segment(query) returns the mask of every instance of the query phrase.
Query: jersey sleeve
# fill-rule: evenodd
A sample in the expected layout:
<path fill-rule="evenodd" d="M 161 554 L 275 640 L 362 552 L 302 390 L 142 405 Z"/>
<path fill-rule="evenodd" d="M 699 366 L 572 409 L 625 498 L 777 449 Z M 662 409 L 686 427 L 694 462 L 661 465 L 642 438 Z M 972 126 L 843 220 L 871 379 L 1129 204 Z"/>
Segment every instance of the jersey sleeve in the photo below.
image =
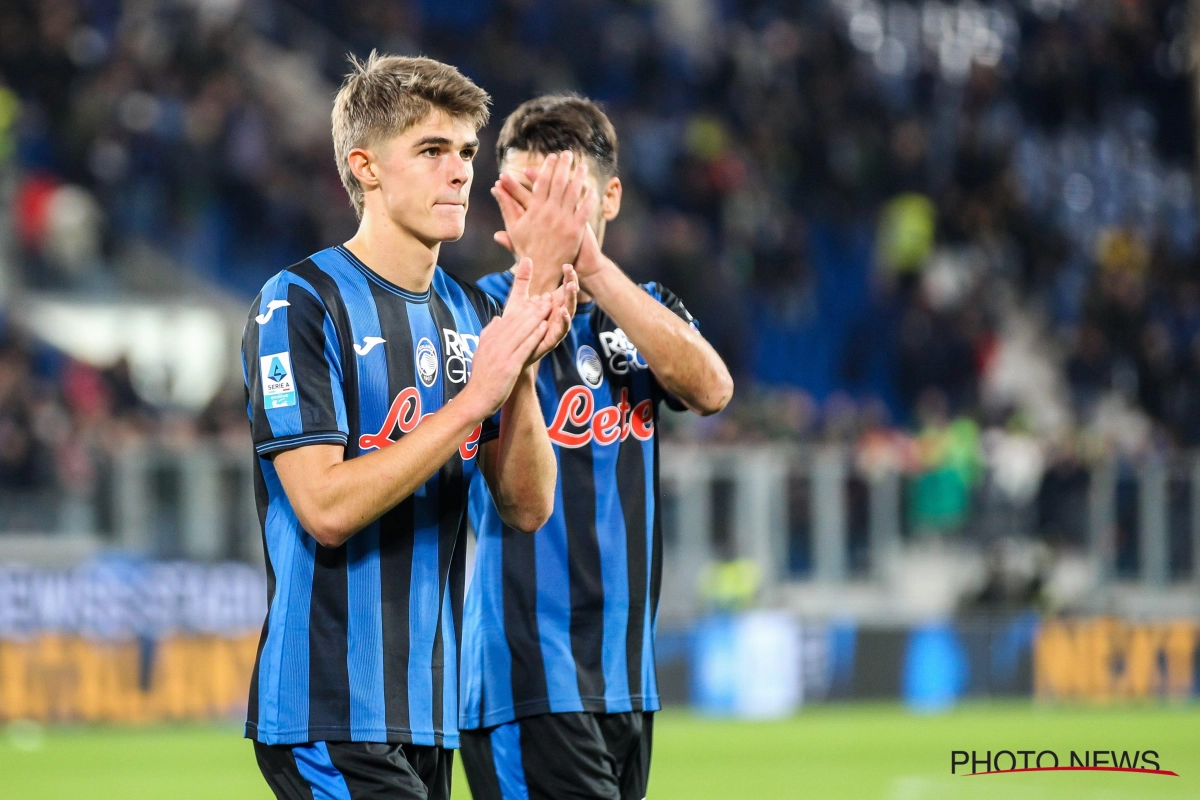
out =
<path fill-rule="evenodd" d="M 321 299 L 302 279 L 284 271 L 268 282 L 251 312 L 243 339 L 243 366 L 253 441 L 258 455 L 266 456 L 297 447 L 313 444 L 347 444 L 348 434 L 341 357 L 336 329 Z"/>
<path fill-rule="evenodd" d="M 489 293 L 481 291 L 481 295 L 484 301 L 480 310 L 481 331 L 492 319 L 502 315 L 502 309 L 498 301 Z M 500 430 L 501 411 L 497 410 L 493 416 L 484 420 L 482 424 L 480 444 L 498 438 Z"/>
<path fill-rule="evenodd" d="M 695 330 L 699 331 L 699 322 L 688 310 L 679 297 L 669 289 L 656 282 L 642 283 L 641 287 Z M 655 385 L 658 391 L 658 395 L 670 409 L 677 411 L 684 411 L 688 408 L 679 400 L 663 388 L 655 378 Z"/>

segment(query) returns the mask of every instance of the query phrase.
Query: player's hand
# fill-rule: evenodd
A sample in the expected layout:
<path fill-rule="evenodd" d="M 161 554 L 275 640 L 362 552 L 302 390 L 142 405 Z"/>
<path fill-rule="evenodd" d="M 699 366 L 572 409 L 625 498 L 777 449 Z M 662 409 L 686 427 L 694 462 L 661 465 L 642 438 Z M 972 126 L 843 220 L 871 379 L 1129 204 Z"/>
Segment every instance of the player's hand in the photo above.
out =
<path fill-rule="evenodd" d="M 549 319 L 555 303 L 550 294 L 529 296 L 529 287 L 532 265 L 529 259 L 522 259 L 515 271 L 516 279 L 503 315 L 493 319 L 483 328 L 473 359 L 471 376 L 459 399 L 473 405 L 473 415 L 481 419 L 491 416 L 506 401 L 522 371 L 533 361 L 533 353 L 544 341 L 551 326 Z M 558 314 L 566 313 L 564 308 L 558 308 Z"/>
<path fill-rule="evenodd" d="M 535 349 L 530 362 L 536 362 L 556 347 L 568 334 L 576 310 L 579 285 L 574 268 L 569 264 L 563 264 L 562 269 L 562 284 L 550 295 L 551 309 L 548 319 L 549 326 L 543 339 Z"/>
<path fill-rule="evenodd" d="M 533 288 L 537 291 L 548 291 L 558 286 L 561 277 L 560 264 L 575 262 L 583 237 L 584 228 L 597 202 L 595 190 L 587 183 L 587 163 L 581 159 L 577 164 L 573 152 L 548 155 L 533 179 L 532 188 L 528 188 L 509 172 L 502 173 L 492 192 L 500 207 L 507 230 L 496 233 L 494 238 L 519 257 L 530 257 L 534 264 Z"/>
<path fill-rule="evenodd" d="M 602 252 L 594 231 L 589 223 L 585 227 L 583 239 L 578 257 L 575 263 L 575 268 L 581 287 L 586 291 L 588 281 L 596 277 L 604 271 L 611 268 L 617 268 L 615 263 Z"/>

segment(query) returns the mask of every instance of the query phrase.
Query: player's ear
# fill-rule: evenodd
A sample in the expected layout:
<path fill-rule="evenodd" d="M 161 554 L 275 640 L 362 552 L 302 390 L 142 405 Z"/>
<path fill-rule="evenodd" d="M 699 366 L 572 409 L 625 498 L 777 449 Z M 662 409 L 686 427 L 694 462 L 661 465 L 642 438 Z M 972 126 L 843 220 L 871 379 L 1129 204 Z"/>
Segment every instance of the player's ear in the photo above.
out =
<path fill-rule="evenodd" d="M 605 184 L 601 202 L 602 216 L 607 221 L 611 221 L 616 218 L 620 211 L 622 195 L 622 183 L 618 177 L 614 176 L 609 178 Z"/>
<path fill-rule="evenodd" d="M 363 148 L 354 148 L 347 154 L 347 161 L 352 173 L 362 186 L 364 190 L 374 188 L 379 185 L 379 179 L 377 173 L 377 164 L 371 152 Z"/>

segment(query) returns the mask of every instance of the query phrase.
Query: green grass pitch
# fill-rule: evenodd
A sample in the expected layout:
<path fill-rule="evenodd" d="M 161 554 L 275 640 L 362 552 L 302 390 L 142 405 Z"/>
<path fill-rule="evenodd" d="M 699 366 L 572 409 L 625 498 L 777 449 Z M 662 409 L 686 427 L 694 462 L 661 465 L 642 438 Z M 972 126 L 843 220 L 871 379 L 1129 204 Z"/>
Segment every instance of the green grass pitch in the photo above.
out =
<path fill-rule="evenodd" d="M 970 704 L 942 716 L 915 716 L 894 705 L 815 706 L 786 721 L 757 723 L 711 720 L 678 711 L 663 712 L 656 721 L 654 760 L 649 795 L 654 800 L 725 798 L 792 798 L 910 800 L 973 798 L 1043 798 L 1049 799 L 1200 798 L 1200 707 L 1053 708 L 1011 703 L 991 705 Z M 17 724 L 0 737 L 0 799 L 21 800 L 171 798 L 175 800 L 271 800 L 257 772 L 250 745 L 231 727 L 163 727 L 146 729 L 54 728 L 42 731 Z M 1064 757 L 1071 749 L 1158 750 L 1162 768 L 1177 771 L 1181 777 L 1075 772 L 959 777 L 950 776 L 950 750 L 1053 749 Z M 465 781 L 457 769 L 454 800 L 469 799 Z"/>

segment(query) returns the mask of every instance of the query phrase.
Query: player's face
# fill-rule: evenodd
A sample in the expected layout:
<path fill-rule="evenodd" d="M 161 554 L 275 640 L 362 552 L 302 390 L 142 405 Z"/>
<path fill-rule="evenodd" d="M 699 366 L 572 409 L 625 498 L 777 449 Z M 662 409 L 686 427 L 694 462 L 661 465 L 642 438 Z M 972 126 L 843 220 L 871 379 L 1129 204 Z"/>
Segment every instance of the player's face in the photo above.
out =
<path fill-rule="evenodd" d="M 621 192 L 619 179 L 615 177 L 609 178 L 602 186 L 596 167 L 589 158 L 587 181 L 600 199 L 589 221 L 599 240 L 602 244 L 606 221 L 611 221 L 619 210 Z M 532 188 L 533 181 L 526 175 L 526 169 L 539 170 L 547 157 L 543 154 L 513 149 L 506 152 L 502 166 L 503 171 L 510 173 L 527 188 Z"/>
<path fill-rule="evenodd" d="M 479 144 L 474 127 L 469 121 L 454 118 L 439 110 L 382 145 L 376 151 L 379 187 L 386 212 L 392 221 L 428 245 L 459 239 L 464 233 L 470 186 L 473 178 L 473 163 Z"/>

